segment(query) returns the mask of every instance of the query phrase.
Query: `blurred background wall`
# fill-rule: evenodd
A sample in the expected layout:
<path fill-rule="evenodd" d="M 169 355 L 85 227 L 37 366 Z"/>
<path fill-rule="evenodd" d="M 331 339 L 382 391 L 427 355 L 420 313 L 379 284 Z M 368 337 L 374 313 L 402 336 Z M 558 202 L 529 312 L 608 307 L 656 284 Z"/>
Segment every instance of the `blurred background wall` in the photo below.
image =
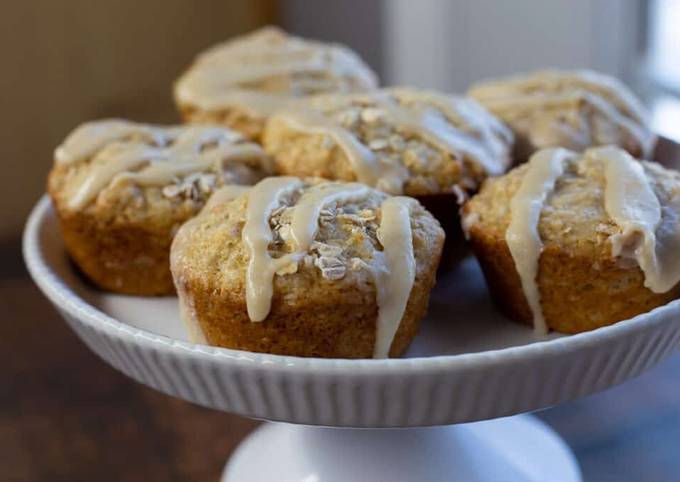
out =
<path fill-rule="evenodd" d="M 189 63 L 196 52 L 218 41 L 274 21 L 276 5 L 270 0 L 229 1 L 221 0 L 29 0 L 3 3 L 0 18 L 0 55 L 3 65 L 0 77 L 0 103 L 3 113 L 3 122 L 0 131 L 2 187 L 0 191 L 0 240 L 18 236 L 31 206 L 44 190 L 46 175 L 51 165 L 53 149 L 74 126 L 86 120 L 114 116 L 154 122 L 172 122 L 177 120 L 171 100 L 171 83 Z"/>
<path fill-rule="evenodd" d="M 3 59 L 3 74 L 0 78 L 0 103 L 4 112 L 0 135 L 4 183 L 0 193 L 0 241 L 18 237 L 29 209 L 43 191 L 45 178 L 52 161 L 52 150 L 75 125 L 89 119 L 114 116 L 154 122 L 177 121 L 171 99 L 171 84 L 199 50 L 221 40 L 271 22 L 301 35 L 345 43 L 356 50 L 379 72 L 385 84 L 410 84 L 458 93 L 479 78 L 546 66 L 599 69 L 625 79 L 654 106 L 659 130 L 679 135 L 680 119 L 677 96 L 680 91 L 680 0 L 553 0 L 545 3 L 532 0 L 320 0 L 143 0 L 30 0 L 23 2 L 5 2 L 0 17 L 0 55 Z"/>

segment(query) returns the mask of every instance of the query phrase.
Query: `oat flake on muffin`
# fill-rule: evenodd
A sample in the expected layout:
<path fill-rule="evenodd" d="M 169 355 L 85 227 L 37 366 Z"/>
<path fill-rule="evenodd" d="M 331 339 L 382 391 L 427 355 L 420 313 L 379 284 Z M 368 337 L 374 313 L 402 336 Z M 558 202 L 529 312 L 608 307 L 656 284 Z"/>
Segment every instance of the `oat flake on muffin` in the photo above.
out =
<path fill-rule="evenodd" d="M 359 181 L 389 193 L 419 196 L 447 193 L 462 196 L 467 192 L 474 191 L 486 176 L 503 173 L 509 165 L 512 136 L 509 129 L 473 100 L 426 91 L 406 88 L 392 88 L 363 94 L 318 96 L 304 104 L 277 112 L 268 122 L 263 138 L 264 149 L 274 157 L 278 171 L 285 174 L 322 177 L 336 180 Z"/>
<path fill-rule="evenodd" d="M 246 193 L 235 192 L 230 188 L 220 203 L 213 203 L 180 229 L 172 247 L 171 265 L 186 320 L 195 339 L 216 345 L 253 351 L 303 356 L 357 358 L 399 356 L 410 343 L 426 310 L 443 242 L 443 233 L 437 222 L 413 198 L 388 196 L 365 185 L 288 177 L 272 177 L 261 181 Z"/>
<path fill-rule="evenodd" d="M 167 294 L 173 291 L 168 258 L 171 239 L 178 226 L 198 212 L 215 189 L 225 184 L 253 184 L 272 171 L 270 163 L 259 146 L 244 139 L 240 134 L 221 127 L 196 126 L 190 127 L 163 127 L 118 120 L 102 120 L 83 124 L 72 132 L 55 152 L 55 163 L 48 180 L 48 189 L 57 211 L 67 248 L 77 265 L 98 286 L 113 291 L 132 294 Z"/>
<path fill-rule="evenodd" d="M 500 174 L 509 166 L 512 135 L 509 129 L 473 100 L 429 91 L 405 88 L 392 88 L 361 94 L 319 96 L 293 108 L 280 111 L 269 119 L 263 137 L 263 147 L 274 159 L 278 174 L 301 176 L 316 176 L 334 180 L 361 182 L 392 194 L 404 194 L 416 197 L 440 222 L 447 235 L 441 267 L 444 271 L 454 266 L 467 252 L 460 228 L 458 208 L 488 175 Z"/>

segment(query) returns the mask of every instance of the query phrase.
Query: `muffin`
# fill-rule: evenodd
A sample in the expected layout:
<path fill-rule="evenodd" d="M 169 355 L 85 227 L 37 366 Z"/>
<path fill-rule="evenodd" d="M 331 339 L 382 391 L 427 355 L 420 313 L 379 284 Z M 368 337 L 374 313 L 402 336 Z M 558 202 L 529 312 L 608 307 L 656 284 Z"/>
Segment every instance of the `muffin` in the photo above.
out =
<path fill-rule="evenodd" d="M 533 324 L 537 332 L 544 333 L 549 329 L 565 333 L 577 333 L 612 324 L 648 311 L 680 296 L 680 222 L 680 173 L 650 162 L 636 160 L 620 147 L 607 146 L 588 149 L 581 154 L 561 148 L 543 149 L 534 154 L 529 161 L 504 176 L 486 181 L 479 193 L 463 207 L 463 222 L 473 248 L 485 275 L 492 296 L 502 311 L 514 320 Z"/>
<path fill-rule="evenodd" d="M 271 113 L 295 99 L 322 93 L 351 92 L 373 89 L 377 86 L 377 78 L 371 69 L 352 51 L 341 45 L 324 43 L 291 36 L 276 28 L 267 27 L 215 46 L 200 54 L 191 66 L 175 84 L 175 101 L 185 121 L 201 123 L 218 123 L 236 130 L 253 140 L 259 139 L 265 121 Z"/>
<path fill-rule="evenodd" d="M 581 152 L 588 147 L 604 145 L 617 145 L 627 150 L 633 156 L 647 158 L 651 155 L 656 138 L 649 128 L 648 114 L 635 96 L 617 79 L 595 72 L 582 70 L 577 71 L 542 70 L 525 74 L 478 83 L 467 92 L 511 127 L 516 137 L 515 159 L 520 162 L 524 161 L 536 150 L 549 147 L 563 147 Z"/>
<path fill-rule="evenodd" d="M 186 127 L 161 127 L 120 120 L 102 120 L 83 124 L 72 132 L 55 152 L 55 163 L 48 180 L 48 190 L 57 214 L 66 247 L 76 265 L 97 287 L 119 293 L 142 295 L 158 295 L 174 293 L 174 288 L 169 269 L 169 252 L 171 240 L 178 227 L 201 209 L 214 189 L 225 184 L 252 184 L 271 173 L 271 165 L 261 148 L 234 131 L 219 127 L 198 126 Z"/>
<path fill-rule="evenodd" d="M 171 248 L 171 266 L 184 318 L 195 341 L 236 349 L 286 355 L 335 358 L 383 358 L 402 354 L 416 334 L 420 320 L 425 315 L 445 235 L 436 220 L 414 199 L 402 196 L 392 197 L 359 183 L 344 183 L 292 177 L 270 177 L 234 199 L 232 191 L 180 228 Z"/>
<path fill-rule="evenodd" d="M 512 135 L 508 128 L 472 100 L 429 91 L 394 87 L 361 94 L 320 96 L 307 101 L 304 106 L 297 106 L 277 112 L 267 123 L 263 138 L 264 150 L 273 157 L 277 172 L 287 175 L 316 176 L 336 180 L 361 182 L 391 194 L 404 194 L 415 197 L 437 217 L 447 233 L 446 264 L 455 257 L 463 241 L 458 216 L 458 207 L 470 193 L 474 193 L 486 176 L 502 174 L 509 165 Z"/>

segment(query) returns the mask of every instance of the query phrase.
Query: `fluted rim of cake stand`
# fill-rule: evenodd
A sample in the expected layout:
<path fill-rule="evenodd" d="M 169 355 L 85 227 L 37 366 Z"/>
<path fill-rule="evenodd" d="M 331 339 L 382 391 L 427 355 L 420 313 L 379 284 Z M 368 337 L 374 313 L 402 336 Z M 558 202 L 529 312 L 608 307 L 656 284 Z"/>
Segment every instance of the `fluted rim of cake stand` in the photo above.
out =
<path fill-rule="evenodd" d="M 488 363 L 496 364 L 505 359 L 509 361 L 520 358 L 524 361 L 541 358 L 548 351 L 557 353 L 583 349 L 591 345 L 599 345 L 610 339 L 632 336 L 637 332 L 668 322 L 665 316 L 649 316 L 675 312 L 680 313 L 680 299 L 625 321 L 588 332 L 513 347 L 463 354 L 377 360 L 369 359 L 334 359 L 310 358 L 259 353 L 197 344 L 174 339 L 125 324 L 90 305 L 79 296 L 53 271 L 45 260 L 40 242 L 39 231 L 47 217 L 53 213 L 50 199 L 47 195 L 43 195 L 30 214 L 23 234 L 23 254 L 29 273 L 44 294 L 56 305 L 79 321 L 97 330 L 102 330 L 114 335 L 168 350 L 176 350 L 192 356 L 214 359 L 220 358 L 231 363 L 264 366 L 269 370 L 297 370 L 317 373 L 325 371 L 333 372 L 348 371 L 354 376 L 362 373 L 379 374 L 393 374 L 404 370 L 430 372 L 438 370 L 449 370 L 470 364 L 478 367 Z"/>

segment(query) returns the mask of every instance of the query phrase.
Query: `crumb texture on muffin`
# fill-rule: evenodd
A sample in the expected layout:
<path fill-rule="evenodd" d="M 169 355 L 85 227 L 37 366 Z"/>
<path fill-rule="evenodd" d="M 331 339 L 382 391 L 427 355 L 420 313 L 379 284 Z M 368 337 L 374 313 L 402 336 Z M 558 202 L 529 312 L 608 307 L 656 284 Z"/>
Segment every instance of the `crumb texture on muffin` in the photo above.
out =
<path fill-rule="evenodd" d="M 269 119 L 262 138 L 265 150 L 273 156 L 279 172 L 290 175 L 317 176 L 336 180 L 359 181 L 391 194 L 405 194 L 415 196 L 446 193 L 462 193 L 475 189 L 486 175 L 501 174 L 508 166 L 512 135 L 508 128 L 473 100 L 409 88 L 392 88 L 360 94 L 317 96 L 300 105 L 279 111 Z"/>
<path fill-rule="evenodd" d="M 267 27 L 212 47 L 198 56 L 194 63 L 175 85 L 175 99 L 181 107 L 204 111 L 216 111 L 236 107 L 253 117 L 265 117 L 287 103 L 290 99 L 331 92 L 350 92 L 375 88 L 377 84 L 376 76 L 357 54 L 342 45 L 325 43 L 292 36 L 275 27 Z"/>
<path fill-rule="evenodd" d="M 564 149 L 545 149 L 534 154 L 528 163 L 500 178 L 489 180 L 478 194 L 464 208 L 464 225 L 487 278 L 492 295 L 504 311 L 515 319 L 533 323 L 536 330 L 543 333 L 548 328 L 570 333 L 592 329 L 635 316 L 679 297 L 680 263 L 676 254 L 680 247 L 680 173 L 666 169 L 655 163 L 637 161 L 622 149 L 612 146 L 590 148 L 581 155 Z"/>
<path fill-rule="evenodd" d="M 516 156 L 522 160 L 538 149 L 549 147 L 563 147 L 580 151 L 592 146 L 617 145 L 629 151 L 632 155 L 646 158 L 651 155 L 656 139 L 649 127 L 648 113 L 629 89 L 615 78 L 591 71 L 540 70 L 534 72 L 477 83 L 467 92 L 509 125 L 517 136 Z"/>
<path fill-rule="evenodd" d="M 185 195 L 194 196 L 211 192 L 219 180 L 219 184 L 238 183 L 243 179 L 247 183 L 257 179 L 253 171 L 265 169 L 266 158 L 258 145 L 246 141 L 240 134 L 224 128 L 203 126 L 171 127 L 160 127 L 120 120 L 106 120 L 83 124 L 71 133 L 55 153 L 55 168 L 70 171 L 65 176 L 62 192 L 70 209 L 77 210 L 84 208 L 105 189 L 131 183 L 140 186 L 164 186 L 162 194 L 169 198 Z M 197 173 L 205 173 L 201 176 L 193 176 Z"/>
<path fill-rule="evenodd" d="M 215 189 L 225 184 L 253 184 L 272 171 L 267 157 L 259 146 L 246 140 L 236 132 L 224 128 L 196 126 L 161 127 L 120 120 L 102 120 L 84 124 L 73 131 L 55 151 L 55 163 L 48 180 L 48 189 L 57 212 L 67 248 L 77 265 L 97 285 L 105 289 L 133 294 L 167 294 L 174 290 L 169 270 L 168 254 L 172 237 L 181 224 L 200 210 Z"/>
<path fill-rule="evenodd" d="M 412 338 L 426 309 L 443 243 L 443 233 L 437 222 L 413 198 L 389 196 L 360 183 L 342 183 L 292 177 L 272 177 L 264 180 L 234 200 L 235 192 L 226 192 L 222 203 L 213 203 L 180 229 L 172 247 L 171 262 L 174 279 L 192 330 L 212 344 L 249 350 L 307 356 L 384 358 L 402 353 Z"/>

